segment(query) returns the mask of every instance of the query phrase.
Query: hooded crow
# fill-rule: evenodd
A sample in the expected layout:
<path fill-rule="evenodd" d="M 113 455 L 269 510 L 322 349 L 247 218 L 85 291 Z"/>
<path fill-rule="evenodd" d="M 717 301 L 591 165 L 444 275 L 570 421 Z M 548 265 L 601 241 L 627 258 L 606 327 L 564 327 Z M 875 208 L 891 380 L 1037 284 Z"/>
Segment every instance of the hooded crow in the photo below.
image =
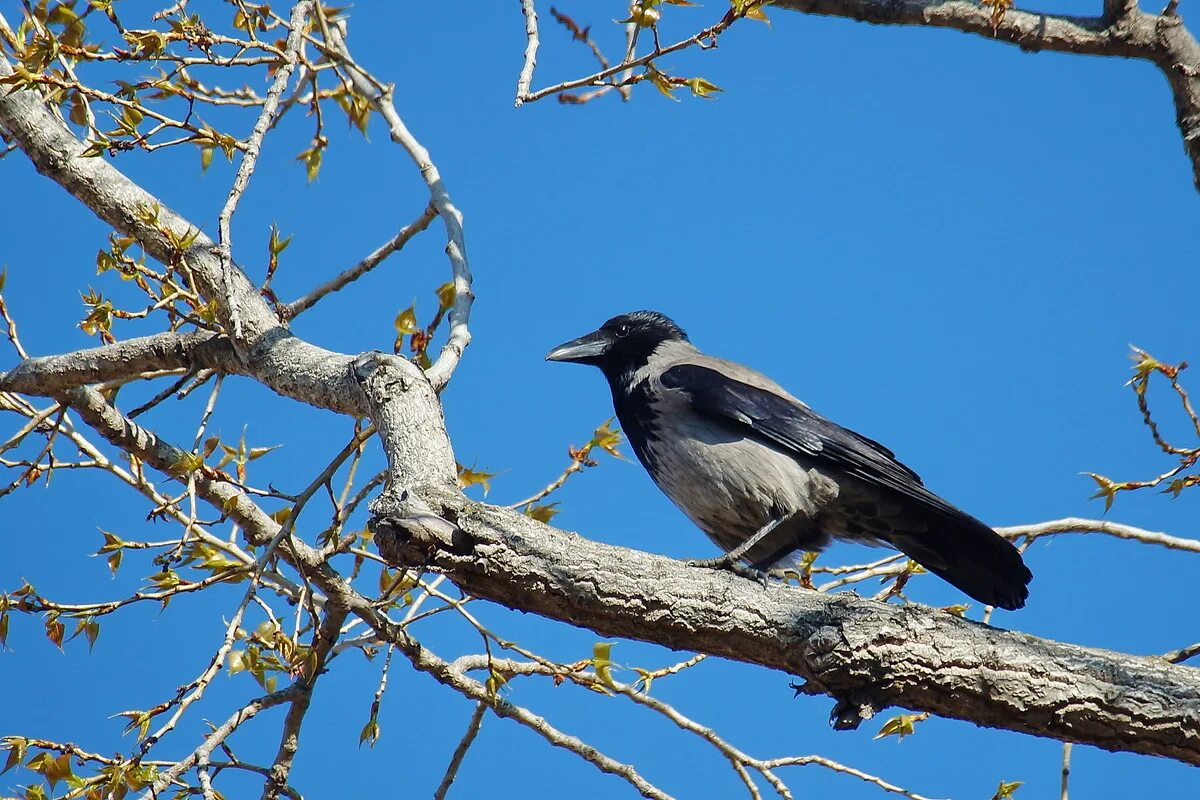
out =
<path fill-rule="evenodd" d="M 1010 610 L 1023 607 L 1032 575 L 1016 548 L 991 528 L 926 489 L 919 476 L 903 464 L 885 446 L 827 420 L 765 376 L 742 365 L 702 354 L 674 321 L 655 311 L 639 311 L 611 318 L 596 331 L 553 348 L 546 359 L 598 366 L 609 383 L 618 420 L 633 450 L 656 484 L 726 555 L 697 564 L 729 567 L 740 559 L 758 571 L 794 566 L 800 553 L 823 549 L 832 538 L 892 546 L 978 601 Z"/>

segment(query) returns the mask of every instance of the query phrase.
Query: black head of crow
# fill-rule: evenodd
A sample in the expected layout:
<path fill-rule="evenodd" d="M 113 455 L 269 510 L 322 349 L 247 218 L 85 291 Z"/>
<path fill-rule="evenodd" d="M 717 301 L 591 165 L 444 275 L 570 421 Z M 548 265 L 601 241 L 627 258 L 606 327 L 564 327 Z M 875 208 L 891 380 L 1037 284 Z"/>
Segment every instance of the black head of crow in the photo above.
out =
<path fill-rule="evenodd" d="M 618 419 L 636 455 L 663 492 L 723 550 L 761 571 L 793 565 L 801 552 L 822 549 L 833 538 L 890 545 L 980 602 L 1008 609 L 1023 607 L 1032 575 L 1015 547 L 992 529 L 926 489 L 918 475 L 898 461 L 888 448 L 822 417 L 765 376 L 747 367 L 700 353 L 677 324 L 658 312 L 638 311 L 609 319 L 598 330 L 554 348 L 546 359 L 598 366 L 609 383 Z"/>

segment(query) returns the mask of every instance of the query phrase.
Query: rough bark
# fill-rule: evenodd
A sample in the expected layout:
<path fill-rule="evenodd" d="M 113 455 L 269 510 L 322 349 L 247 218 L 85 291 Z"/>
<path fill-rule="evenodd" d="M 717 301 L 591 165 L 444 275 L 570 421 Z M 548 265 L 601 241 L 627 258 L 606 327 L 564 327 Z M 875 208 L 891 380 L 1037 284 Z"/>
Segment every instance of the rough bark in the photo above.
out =
<path fill-rule="evenodd" d="M 7 372 L 0 372 L 0 390 L 45 396 L 87 384 L 132 377 L 145 372 L 176 369 L 190 370 L 211 368 L 226 373 L 241 373 L 245 370 L 227 338 L 204 331 L 182 333 L 168 332 L 61 355 L 29 358 Z"/>
<path fill-rule="evenodd" d="M 374 524 L 381 554 L 397 567 L 421 566 L 445 573 L 468 594 L 594 630 L 602 636 L 630 638 L 775 668 L 805 680 L 805 693 L 828 695 L 840 701 L 834 711 L 841 727 L 854 727 L 853 714 L 867 715 L 893 705 L 1000 728 L 1118 750 L 1160 755 L 1200 765 L 1200 670 L 1168 663 L 1160 658 L 1134 656 L 1051 641 L 970 621 L 929 606 L 884 604 L 849 594 L 827 595 L 778 583 L 765 586 L 724 572 L 692 567 L 672 559 L 596 542 L 542 524 L 509 510 L 467 501 L 458 493 L 424 492 L 426 502 L 457 524 L 453 529 L 388 518 L 377 505 Z"/>

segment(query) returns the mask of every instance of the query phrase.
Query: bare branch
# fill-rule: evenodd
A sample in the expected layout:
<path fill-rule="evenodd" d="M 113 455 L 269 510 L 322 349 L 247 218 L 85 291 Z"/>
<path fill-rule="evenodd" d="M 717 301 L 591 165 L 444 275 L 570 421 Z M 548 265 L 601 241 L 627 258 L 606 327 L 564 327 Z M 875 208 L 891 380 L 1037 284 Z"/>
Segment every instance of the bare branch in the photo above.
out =
<path fill-rule="evenodd" d="M 1009 539 L 1027 538 L 1032 541 L 1046 536 L 1067 533 L 1100 533 L 1118 538 L 1160 546 L 1170 549 L 1200 553 L 1200 540 L 1179 537 L 1164 533 L 1144 530 L 1136 527 L 1104 520 L 1096 520 L 1072 517 L 1040 523 L 996 528 L 997 532 Z"/>
<path fill-rule="evenodd" d="M 308 294 L 287 305 L 287 318 L 294 318 L 310 308 L 326 296 L 338 291 L 375 268 L 394 253 L 402 249 L 412 237 L 426 229 L 438 212 L 433 206 L 427 206 L 413 222 L 405 226 L 390 240 L 375 250 L 360 262 L 314 290 Z"/>
<path fill-rule="evenodd" d="M 1068 800 L 1069 790 L 1069 784 L 1070 764 L 1073 745 L 1069 742 L 1064 742 L 1062 752 L 1061 783 L 1060 796 L 1060 800 Z"/>
<path fill-rule="evenodd" d="M 300 0 L 292 8 L 282 64 L 278 67 L 260 113 L 251 133 L 228 196 L 218 218 L 219 240 L 215 250 L 220 260 L 224 289 L 223 297 L 238 301 L 243 295 L 236 291 L 232 276 L 236 268 L 233 263 L 230 224 L 239 202 L 248 185 L 258 160 L 264 136 L 274 120 L 280 99 L 296 66 L 302 45 L 306 19 L 312 7 L 312 0 Z M 242 339 L 240 307 L 236 303 L 229 306 L 228 314 L 233 324 L 232 332 L 235 340 Z"/>
<path fill-rule="evenodd" d="M 627 72 L 636 67 L 643 66 L 661 56 L 698 45 L 704 42 L 712 42 L 740 18 L 731 11 L 718 22 L 703 29 L 693 35 L 636 59 L 628 60 L 585 77 L 567 81 L 529 93 L 524 98 L 524 102 L 533 102 L 547 96 L 586 86 L 603 86 L 606 79 L 622 72 Z M 630 52 L 632 52 L 634 42 L 631 38 Z"/>
<path fill-rule="evenodd" d="M 340 636 L 340 630 L 348 611 L 340 605 L 330 603 L 325 605 L 325 616 L 317 631 L 306 673 L 296 681 L 297 690 L 284 721 L 280 744 L 264 788 L 263 800 L 275 800 L 284 790 L 299 744 L 300 729 L 310 704 L 315 683 L 324 670 L 330 653 Z"/>
<path fill-rule="evenodd" d="M 826 694 L 855 709 L 855 719 L 892 704 L 1000 728 L 1200 763 L 1200 673 L 1151 657 L 1130 656 L 1055 642 L 989 627 L 932 608 L 881 604 L 844 593 L 830 596 L 778 584 L 765 586 L 724 574 L 692 568 L 671 559 L 597 543 L 547 527 L 513 511 L 465 501 L 455 493 L 422 492 L 427 502 L 458 523 L 449 530 L 381 513 L 393 500 L 386 491 L 374 508 L 376 540 L 384 557 L 396 567 L 420 566 L 447 574 L 469 594 L 585 627 L 607 636 L 619 636 L 760 664 L 805 678 L 804 692 Z"/>
<path fill-rule="evenodd" d="M 213 249 L 216 245 L 187 220 L 180 217 L 102 158 L 81 157 L 85 148 L 51 111 L 38 93 L 30 89 L 0 92 L 0 127 L 8 133 L 39 171 L 71 192 L 82 204 L 119 231 L 136 239 L 150 256 L 164 263 L 183 263 L 205 297 L 218 300 L 217 311 L 228 331 L 233 331 L 228 309 L 237 307 L 242 336 L 231 342 L 254 376 L 278 393 L 324 408 L 361 415 L 364 403 L 349 376 L 350 359 L 318 348 L 293 336 L 279 321 L 255 287 L 238 268 L 227 275 Z M 7 59 L 0 56 L 0 78 L 13 74 Z M 185 252 L 178 251 L 178 242 L 191 241 Z"/>
<path fill-rule="evenodd" d="M 1171 663 L 1181 663 L 1194 657 L 1200 654 L 1200 642 L 1197 642 L 1175 651 L 1166 654 L 1162 657 Z"/>
<path fill-rule="evenodd" d="M 434 800 L 444 800 L 455 779 L 468 750 L 478 734 L 488 707 L 487 703 L 481 701 L 477 704 L 462 738 L 455 750 L 447 767 L 446 772 L 434 795 Z"/>
<path fill-rule="evenodd" d="M 198 761 L 208 758 L 215 749 L 241 725 L 262 711 L 293 699 L 299 690 L 298 685 L 294 685 L 285 689 L 258 698 L 239 709 L 221 725 L 211 732 L 197 749 L 169 769 L 161 773 L 145 793 L 141 796 L 140 800 L 155 800 L 178 778 L 197 765 Z"/>
<path fill-rule="evenodd" d="M 524 103 L 524 99 L 528 95 L 536 65 L 536 56 L 539 45 L 538 32 L 538 20 L 534 0 L 521 0 L 521 9 L 524 17 L 527 42 L 524 53 L 524 63 L 518 78 L 516 93 L 515 106 L 519 107 Z"/>
<path fill-rule="evenodd" d="M 997 19 L 986 6 L 961 0 L 778 0 L 773 6 L 818 15 L 842 17 L 876 24 L 909 25 L 949 28 L 1016 45 L 1027 51 L 1049 50 L 1069 53 L 1144 59 L 1159 66 L 1175 95 L 1176 118 L 1187 154 L 1192 163 L 1194 181 L 1200 189 L 1200 46 L 1170 6 L 1160 16 L 1137 10 L 1133 0 L 1106 0 L 1102 17 L 1076 17 L 1008 9 Z"/>
<path fill-rule="evenodd" d="M 83 385 L 130 377 L 152 370 L 213 368 L 226 373 L 247 373 L 227 338 L 204 331 L 186 333 L 167 332 L 61 355 L 29 358 L 7 372 L 0 373 L 0 391 L 10 391 L 24 394 L 47 396 Z"/>
<path fill-rule="evenodd" d="M 438 392 L 447 384 L 471 338 L 468 326 L 470 310 L 474 299 L 471 273 L 467 259 L 461 213 L 453 204 L 430 154 L 410 132 L 398 114 L 393 103 L 391 87 L 381 91 L 367 73 L 353 61 L 340 30 L 332 26 L 327 29 L 328 41 L 337 55 L 346 63 L 347 72 L 357 91 L 369 99 L 373 107 L 387 122 L 392 140 L 405 149 L 416 164 L 430 191 L 432 205 L 436 208 L 444 223 L 448 239 L 446 250 L 452 268 L 455 296 L 449 315 L 450 334 L 437 359 L 428 371 L 430 382 Z"/>

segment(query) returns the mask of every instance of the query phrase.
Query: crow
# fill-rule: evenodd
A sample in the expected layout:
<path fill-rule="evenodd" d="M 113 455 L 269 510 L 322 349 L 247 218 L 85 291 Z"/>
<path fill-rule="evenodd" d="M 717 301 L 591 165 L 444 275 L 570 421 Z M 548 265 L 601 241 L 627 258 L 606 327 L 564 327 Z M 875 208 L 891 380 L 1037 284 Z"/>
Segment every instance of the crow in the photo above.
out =
<path fill-rule="evenodd" d="M 699 566 L 749 569 L 758 572 L 792 567 L 803 552 L 823 549 L 833 538 L 891 546 L 982 603 L 1012 610 L 1024 606 L 1032 576 L 1017 549 L 988 526 L 929 491 L 918 476 L 883 445 L 824 418 L 767 377 L 747 367 L 701 353 L 677 324 L 657 311 L 638 311 L 611 318 L 597 330 L 552 349 L 546 359 L 598 366 L 609 384 L 617 417 L 634 453 L 656 484 L 726 555 L 692 563 Z"/>

